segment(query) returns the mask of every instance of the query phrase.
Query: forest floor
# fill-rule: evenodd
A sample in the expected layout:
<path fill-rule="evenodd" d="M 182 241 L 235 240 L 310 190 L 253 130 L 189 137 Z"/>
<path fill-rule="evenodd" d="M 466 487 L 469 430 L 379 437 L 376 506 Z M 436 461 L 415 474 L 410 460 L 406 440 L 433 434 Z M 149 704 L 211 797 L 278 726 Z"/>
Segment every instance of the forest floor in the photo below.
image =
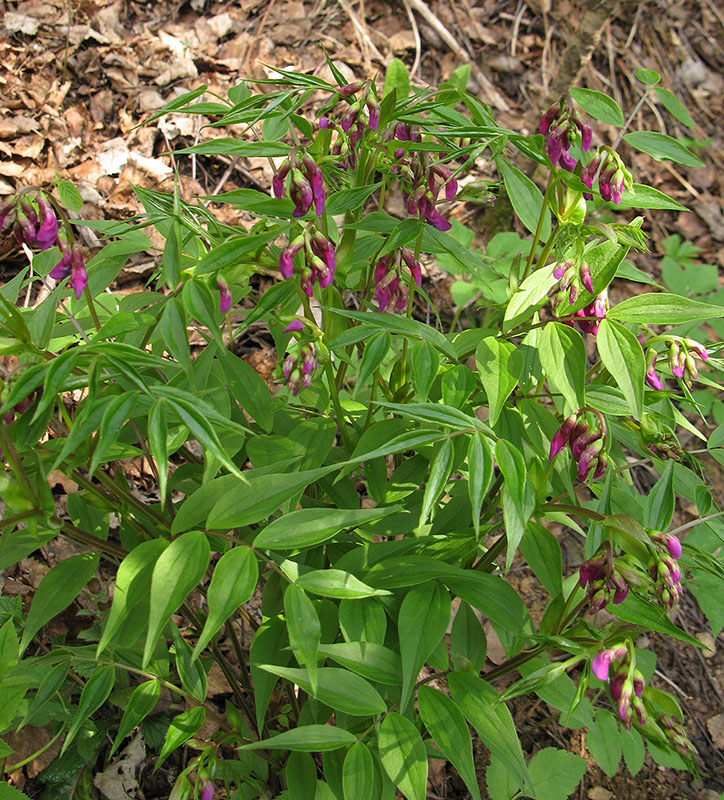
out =
<path fill-rule="evenodd" d="M 131 187 L 172 189 L 174 165 L 166 152 L 219 135 L 202 117 L 170 115 L 142 128 L 137 126 L 175 96 L 203 84 L 220 96 L 242 79 L 271 79 L 275 66 L 329 76 L 324 47 L 348 80 L 382 74 L 392 58 L 402 58 L 412 72 L 413 86 L 438 85 L 463 63 L 474 64 L 469 88 L 492 107 L 499 124 L 526 134 L 534 129 L 560 79 L 608 93 L 629 113 L 642 95 L 633 73 L 641 66 L 661 73 L 663 86 L 675 92 L 690 111 L 696 126 L 689 130 L 650 101 L 642 104 L 633 125 L 706 143 L 699 153 L 706 167 L 690 168 L 635 155 L 635 179 L 655 186 L 691 209 L 687 212 L 654 211 L 646 215 L 651 253 L 632 256 L 635 265 L 660 281 L 662 260 L 677 236 L 698 248 L 695 262 L 724 268 L 724 11 L 719 0 L 621 0 L 595 27 L 602 33 L 589 62 L 567 75 L 563 53 L 591 15 L 607 3 L 576 0 L 306 0 L 31 0 L 0 4 L 0 201 L 25 185 L 50 185 L 56 173 L 77 183 L 85 202 L 82 217 L 124 220 L 142 211 Z M 606 776 L 587 754 L 584 731 L 563 729 L 545 703 L 518 702 L 514 708 L 524 749 L 529 755 L 546 746 L 563 746 L 589 759 L 590 766 L 577 797 L 593 800 L 716 800 L 724 790 L 724 637 L 713 638 L 702 612 L 690 596 L 678 611 L 677 622 L 709 646 L 702 653 L 655 635 L 646 638 L 659 659 L 653 683 L 674 690 L 687 717 L 688 733 L 700 753 L 703 779 L 658 766 L 647 756 L 643 770 L 633 779 L 622 765 L 613 777 Z M 185 198 L 241 188 L 269 188 L 272 173 L 266 160 L 199 156 L 179 163 L 180 189 Z M 134 257 L 118 279 L 120 291 L 139 291 L 158 263 L 158 249 Z M 457 777 L 442 766 L 430 775 L 430 798 L 466 798 Z M 489 212 L 456 210 L 483 246 L 496 229 L 495 205 Z M 38 562 L 3 579 L 5 593 L 28 593 L 45 573 Z M 24 254 L 9 237 L 0 242 L 0 283 L 14 275 Z M 13 776 L 16 786 L 32 793 L 35 778 L 57 752 L 53 747 Z M 264 337 L 249 344 L 249 361 L 269 378 L 275 361 Z M 168 797 L 168 789 L 150 779 L 150 769 L 136 762 L 141 798 Z M 33 753 L 44 733 L 15 740 L 16 754 Z M 596 133 L 610 145 L 617 131 L 601 124 Z M 516 577 L 525 600 L 536 606 L 534 592 L 525 597 L 525 570 Z M 724 481 L 713 467 L 711 477 L 723 502 Z M 451 303 L 448 284 L 437 287 L 440 304 Z M 680 507 L 677 518 L 689 522 L 695 509 Z M 235 221 L 228 206 L 218 209 L 224 221 Z M 224 685 L 217 682 L 219 701 L 223 707 Z"/>

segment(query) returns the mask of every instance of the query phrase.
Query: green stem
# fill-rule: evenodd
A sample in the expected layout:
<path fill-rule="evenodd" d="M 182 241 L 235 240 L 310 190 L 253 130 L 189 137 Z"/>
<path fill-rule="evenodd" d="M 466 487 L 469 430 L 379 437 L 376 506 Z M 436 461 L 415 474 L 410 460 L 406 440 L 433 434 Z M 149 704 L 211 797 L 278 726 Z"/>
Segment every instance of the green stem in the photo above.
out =
<path fill-rule="evenodd" d="M 332 400 L 338 420 L 338 425 L 343 442 L 346 449 L 351 454 L 354 448 L 347 429 L 343 410 L 339 399 L 339 395 L 331 363 L 327 363 L 324 368 Z"/>
<path fill-rule="evenodd" d="M 599 522 L 605 520 L 606 516 L 590 509 L 579 506 L 554 503 L 541 505 L 541 511 L 558 511 L 566 513 L 570 513 L 589 518 Z"/>
<path fill-rule="evenodd" d="M 541 235 L 548 207 L 549 197 L 553 184 L 554 178 L 554 172 L 552 169 L 549 173 L 548 180 L 538 221 L 531 248 L 524 272 L 521 278 L 521 283 L 529 275 L 533 262 L 535 256 L 535 252 Z"/>
<path fill-rule="evenodd" d="M 97 313 L 92 295 L 86 282 L 83 292 L 95 327 L 97 331 L 100 330 L 101 326 Z"/>

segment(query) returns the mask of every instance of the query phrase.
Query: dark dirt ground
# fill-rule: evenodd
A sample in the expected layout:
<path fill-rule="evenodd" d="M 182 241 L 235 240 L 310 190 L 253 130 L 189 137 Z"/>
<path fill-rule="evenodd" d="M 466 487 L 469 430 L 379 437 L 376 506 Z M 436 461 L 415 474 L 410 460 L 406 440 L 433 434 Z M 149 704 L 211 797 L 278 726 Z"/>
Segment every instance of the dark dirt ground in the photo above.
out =
<path fill-rule="evenodd" d="M 555 85 L 570 82 L 612 94 L 628 112 L 638 102 L 633 72 L 641 66 L 661 72 L 663 85 L 681 97 L 697 124 L 691 132 L 650 102 L 643 105 L 633 125 L 710 142 L 702 155 L 706 168 L 692 169 L 636 155 L 636 180 L 658 187 L 691 209 L 691 213 L 649 212 L 646 223 L 652 254 L 635 256 L 635 264 L 658 280 L 664 239 L 675 233 L 699 246 L 701 262 L 724 266 L 724 144 L 720 124 L 724 110 L 724 13 L 720 0 L 658 0 L 584 3 L 579 0 L 355 0 L 161 0 L 152 3 L 135 0 L 0 0 L 0 200 L 25 185 L 49 185 L 56 172 L 78 183 L 84 200 L 83 217 L 122 219 L 141 211 L 130 186 L 171 188 L 172 168 L 165 152 L 212 136 L 199 117 L 171 116 L 142 129 L 134 127 L 175 95 L 204 83 L 220 94 L 243 78 L 268 78 L 278 66 L 328 75 L 322 45 L 349 79 L 380 73 L 395 55 L 408 63 L 416 85 L 438 84 L 464 61 L 474 65 L 470 88 L 493 107 L 500 124 L 526 132 L 532 130 Z M 687 716 L 687 732 L 701 754 L 704 781 L 655 765 L 649 758 L 635 779 L 622 766 L 613 778 L 606 777 L 587 754 L 584 732 L 563 730 L 547 704 L 515 703 L 523 748 L 530 754 L 550 745 L 566 747 L 591 763 L 577 797 L 593 800 L 716 800 L 724 789 L 724 638 L 712 639 L 706 620 L 691 596 L 685 596 L 676 621 L 711 646 L 702 654 L 652 634 L 648 644 L 659 656 L 653 684 L 674 690 Z M 182 191 L 188 196 L 270 184 L 271 173 L 265 160 L 201 157 L 180 164 Z M 4 594 L 28 594 L 49 567 L 33 557 L 1 579 Z M 157 251 L 136 256 L 118 279 L 120 291 L 139 291 L 156 264 Z M 430 774 L 429 798 L 467 797 L 456 775 L 442 768 Z M 133 769 L 142 789 L 125 797 L 167 797 L 167 784 L 137 760 Z M 275 363 L 263 336 L 241 343 L 250 362 L 268 377 Z M 11 776 L 14 785 L 32 793 L 39 773 L 57 752 L 52 749 Z M 24 258 L 9 237 L 0 242 L 0 282 L 12 277 Z M 566 46 L 588 41 L 580 32 L 587 26 L 600 35 L 589 63 L 567 60 Z M 466 216 L 482 244 L 496 230 L 495 213 Z M 524 568 L 514 577 L 529 608 L 541 602 Z M 44 731 L 17 737 L 13 745 L 19 758 L 36 750 Z M 711 467 L 712 481 L 724 501 L 724 483 L 717 467 Z M 437 289 L 441 313 L 450 296 L 444 281 Z M 616 131 L 599 124 L 597 134 L 612 143 Z M 679 521 L 691 520 L 691 508 L 677 508 Z M 223 706 L 224 684 L 219 679 L 215 689 Z M 581 558 L 564 550 L 573 565 Z"/>

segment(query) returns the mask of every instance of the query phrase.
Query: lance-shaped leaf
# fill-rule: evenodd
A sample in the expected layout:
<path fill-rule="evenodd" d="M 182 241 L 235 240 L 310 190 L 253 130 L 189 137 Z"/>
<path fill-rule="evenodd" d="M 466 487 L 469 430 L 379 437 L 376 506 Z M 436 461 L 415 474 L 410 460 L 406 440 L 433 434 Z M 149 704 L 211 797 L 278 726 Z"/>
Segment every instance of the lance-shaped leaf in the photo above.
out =
<path fill-rule="evenodd" d="M 432 511 L 433 507 L 442 494 L 452 471 L 454 452 L 453 444 L 451 439 L 445 439 L 432 461 L 429 476 L 423 497 L 421 510 L 417 528 L 417 536 L 421 535 L 423 527 L 426 523 Z"/>
<path fill-rule="evenodd" d="M 476 676 L 467 673 L 455 672 L 448 675 L 448 683 L 452 698 L 465 717 L 473 726 L 491 753 L 501 759 L 510 773 L 514 775 L 520 787 L 525 794 L 534 796 L 531 780 L 525 762 L 513 719 L 506 705 L 499 703 L 499 695 L 492 686 Z"/>
<path fill-rule="evenodd" d="M 77 711 L 69 729 L 61 750 L 61 755 L 65 751 L 77 734 L 82 724 L 105 702 L 113 687 L 115 679 L 115 668 L 110 665 L 104 665 L 97 669 L 88 680 L 82 690 Z"/>
<path fill-rule="evenodd" d="M 411 698 L 415 682 L 423 665 L 444 635 L 449 622 L 451 609 L 451 600 L 447 589 L 436 582 L 428 582 L 409 590 L 401 604 L 398 619 L 398 631 L 403 677 L 402 694 L 399 707 L 404 711 Z"/>
<path fill-rule="evenodd" d="M 604 319 L 600 325 L 596 339 L 598 351 L 603 364 L 621 389 L 629 404 L 635 418 L 640 419 L 643 409 L 644 385 L 646 370 L 645 358 L 642 347 L 633 333 L 615 321 Z"/>
<path fill-rule="evenodd" d="M 506 573 L 510 568 L 517 548 L 524 533 L 526 525 L 535 507 L 532 488 L 529 480 L 523 455 L 519 449 L 501 438 L 496 445 L 496 459 L 504 479 L 502 491 L 503 514 L 507 536 Z"/>
<path fill-rule="evenodd" d="M 171 722 L 163 745 L 154 769 L 154 772 L 171 753 L 191 738 L 201 727 L 205 721 L 206 711 L 205 706 L 195 706 L 176 716 Z"/>
<path fill-rule="evenodd" d="M 157 640 L 165 624 L 204 575 L 209 562 L 210 548 L 206 537 L 201 531 L 191 531 L 180 536 L 167 547 L 155 563 L 151 579 L 149 625 L 143 656 L 144 669 L 148 664 Z"/>
<path fill-rule="evenodd" d="M 339 727 L 315 724 L 292 729 L 266 739 L 239 746 L 239 750 L 267 749 L 274 750 L 289 750 L 297 752 L 323 752 L 348 747 L 356 742 L 356 737 L 351 733 Z"/>
<path fill-rule="evenodd" d="M 284 605 L 286 614 L 288 635 L 291 646 L 299 651 L 301 663 L 307 668 L 312 694 L 316 695 L 318 687 L 317 682 L 317 660 L 318 650 L 321 639 L 321 625 L 315 607 L 302 588 L 292 584 L 287 587 L 284 597 Z"/>
<path fill-rule="evenodd" d="M 474 800 L 481 800 L 474 766 L 471 736 L 463 714 L 451 698 L 439 691 L 427 686 L 421 686 L 418 692 L 418 703 L 420 714 L 425 725 L 445 757 L 452 763 L 463 779 Z"/>
<path fill-rule="evenodd" d="M 290 681 L 312 695 L 322 703 L 350 715 L 357 716 L 379 715 L 387 709 L 386 703 L 377 691 L 362 677 L 345 669 L 333 667 L 317 668 L 317 687 L 313 692 L 308 670 L 268 665 L 259 665 L 259 668 Z"/>
<path fill-rule="evenodd" d="M 161 506 L 165 504 L 168 473 L 168 429 L 165 405 L 163 400 L 159 399 L 152 405 L 148 419 L 148 437 L 149 449 L 155 463 L 158 474 L 158 487 Z"/>
<path fill-rule="evenodd" d="M 487 437 L 480 433 L 475 433 L 471 436 L 468 448 L 467 459 L 469 471 L 468 478 L 468 488 L 472 512 L 472 520 L 477 538 L 480 534 L 480 513 L 483 501 L 490 486 L 493 468 L 493 458 L 490 443 Z"/>
<path fill-rule="evenodd" d="M 97 658 L 110 643 L 127 617 L 138 604 L 147 599 L 153 570 L 158 558 L 169 544 L 163 539 L 152 539 L 138 545 L 125 557 L 118 569 L 111 608 L 97 649 Z"/>
<path fill-rule="evenodd" d="M 388 776 L 408 800 L 426 800 L 427 760 L 425 746 L 414 724 L 398 713 L 390 712 L 381 723 L 378 735 L 378 749 L 381 762 Z"/>
<path fill-rule="evenodd" d="M 552 390 L 562 394 L 566 402 L 567 414 L 572 413 L 585 405 L 584 398 L 584 389 L 586 370 L 586 348 L 580 333 L 566 325 L 556 322 L 551 322 L 544 327 L 539 348 L 539 356 Z"/>
<path fill-rule="evenodd" d="M 138 685 L 134 690 L 127 704 L 111 749 L 110 756 L 114 753 L 123 740 L 155 707 L 160 696 L 161 685 L 159 680 L 153 679 Z"/>
<path fill-rule="evenodd" d="M 343 762 L 342 779 L 343 792 L 345 800 L 372 800 L 371 796 L 374 785 L 375 770 L 373 757 L 364 742 L 358 741 L 350 748 Z"/>
<path fill-rule="evenodd" d="M 62 611 L 72 602 L 95 573 L 99 560 L 99 556 L 91 553 L 84 553 L 64 560 L 57 564 L 43 577 L 33 598 L 20 644 L 21 655 L 40 628 Z"/>
<path fill-rule="evenodd" d="M 479 377 L 488 398 L 489 412 L 489 423 L 491 427 L 495 425 L 506 401 L 517 384 L 522 366 L 522 359 L 515 346 L 511 343 L 493 336 L 487 336 L 478 345 L 475 356 Z"/>
<path fill-rule="evenodd" d="M 666 531 L 672 522 L 675 505 L 675 494 L 673 482 L 673 473 L 674 461 L 670 460 L 660 478 L 651 490 L 648 496 L 645 513 L 645 527 L 662 531 Z"/>
<path fill-rule="evenodd" d="M 239 606 L 247 602 L 254 592 L 258 579 L 258 565 L 253 552 L 247 547 L 235 547 L 224 554 L 216 565 L 207 593 L 208 613 L 207 619 L 193 653 L 193 658 L 196 659 L 214 635 Z"/>

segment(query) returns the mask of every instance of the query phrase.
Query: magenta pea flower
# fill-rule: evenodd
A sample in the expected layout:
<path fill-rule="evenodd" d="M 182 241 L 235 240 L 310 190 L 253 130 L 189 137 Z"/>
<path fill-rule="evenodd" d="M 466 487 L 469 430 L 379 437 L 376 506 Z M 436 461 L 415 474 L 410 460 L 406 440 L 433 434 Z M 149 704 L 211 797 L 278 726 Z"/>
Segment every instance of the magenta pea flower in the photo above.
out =
<path fill-rule="evenodd" d="M 71 253 L 71 262 L 70 283 L 76 295 L 76 298 L 79 299 L 88 282 L 88 278 L 84 260 L 80 247 L 74 243 Z"/>
<path fill-rule="evenodd" d="M 219 309 L 222 314 L 227 313 L 231 307 L 233 302 L 232 295 L 229 285 L 222 277 L 217 276 L 216 280 L 217 286 L 220 292 L 220 300 Z"/>

